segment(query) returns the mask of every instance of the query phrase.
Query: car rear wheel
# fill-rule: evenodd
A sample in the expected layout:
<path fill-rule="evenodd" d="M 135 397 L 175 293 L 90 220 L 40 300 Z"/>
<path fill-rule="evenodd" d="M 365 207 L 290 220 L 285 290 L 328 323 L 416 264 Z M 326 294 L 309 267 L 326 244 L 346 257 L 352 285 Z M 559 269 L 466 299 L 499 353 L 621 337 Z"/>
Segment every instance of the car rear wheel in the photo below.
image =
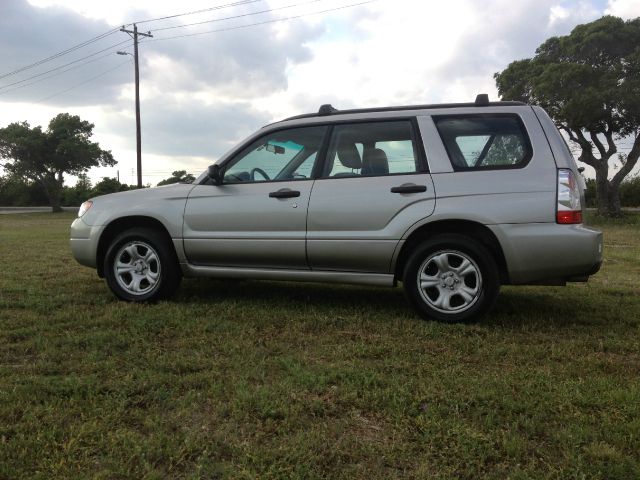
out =
<path fill-rule="evenodd" d="M 181 280 L 181 273 L 175 253 L 169 242 L 162 233 L 155 230 L 144 228 L 133 228 L 123 232 L 114 239 L 108 249 L 104 261 L 104 270 L 107 283 L 114 294 L 119 298 L 126 301 L 139 302 L 152 301 L 168 297 L 175 292 Z"/>
<path fill-rule="evenodd" d="M 468 321 L 481 316 L 493 305 L 499 290 L 499 277 L 495 260 L 491 254 L 483 245 L 471 238 L 457 234 L 443 234 L 434 237 L 419 245 L 408 259 L 403 277 L 403 283 L 406 294 L 410 302 L 419 314 L 424 318 L 453 323 Z"/>

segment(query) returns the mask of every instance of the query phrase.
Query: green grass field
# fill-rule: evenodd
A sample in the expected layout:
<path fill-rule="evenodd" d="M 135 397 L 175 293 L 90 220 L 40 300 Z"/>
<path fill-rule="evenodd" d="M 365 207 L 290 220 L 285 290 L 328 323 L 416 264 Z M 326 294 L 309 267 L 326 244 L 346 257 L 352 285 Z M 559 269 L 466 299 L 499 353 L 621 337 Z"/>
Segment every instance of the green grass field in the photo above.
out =
<path fill-rule="evenodd" d="M 185 280 L 174 300 L 153 305 L 132 305 L 116 301 L 94 271 L 80 266 L 72 259 L 68 245 L 69 214 L 0 215 L 0 479 L 171 478 L 481 479 L 639 479 L 640 471 L 640 215 L 621 222 L 598 222 L 605 233 L 605 261 L 602 269 L 589 283 L 558 287 L 504 287 L 493 312 L 475 325 L 445 325 L 420 320 L 408 307 L 400 289 L 248 281 L 236 283 L 208 280 Z"/>

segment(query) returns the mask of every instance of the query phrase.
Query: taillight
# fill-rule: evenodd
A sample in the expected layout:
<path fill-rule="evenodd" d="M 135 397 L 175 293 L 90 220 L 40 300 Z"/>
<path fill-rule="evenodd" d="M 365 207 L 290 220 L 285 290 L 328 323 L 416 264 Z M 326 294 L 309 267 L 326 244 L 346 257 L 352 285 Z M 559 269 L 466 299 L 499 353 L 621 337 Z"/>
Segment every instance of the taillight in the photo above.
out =
<path fill-rule="evenodd" d="M 577 180 L 572 170 L 566 169 L 558 169 L 557 200 L 557 223 L 562 224 L 577 224 L 582 223 L 582 209 L 580 197 L 580 192 Z"/>

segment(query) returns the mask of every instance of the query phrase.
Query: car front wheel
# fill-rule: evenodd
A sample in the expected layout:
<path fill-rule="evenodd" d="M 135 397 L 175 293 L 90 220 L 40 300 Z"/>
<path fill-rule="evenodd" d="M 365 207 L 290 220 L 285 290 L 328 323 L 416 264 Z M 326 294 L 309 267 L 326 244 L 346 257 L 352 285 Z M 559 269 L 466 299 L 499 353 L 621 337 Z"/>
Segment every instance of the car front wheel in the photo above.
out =
<path fill-rule="evenodd" d="M 493 256 L 483 245 L 471 238 L 457 234 L 443 234 L 434 237 L 419 245 L 408 259 L 403 277 L 403 283 L 406 294 L 410 302 L 422 317 L 452 323 L 468 321 L 485 313 L 494 304 L 500 285 L 497 267 Z"/>
<path fill-rule="evenodd" d="M 151 301 L 165 298 L 173 294 L 179 285 L 181 278 L 181 272 L 173 249 L 169 242 L 161 233 L 151 229 L 143 228 L 133 228 L 123 232 L 114 239 L 108 249 L 104 261 L 104 270 L 107 283 L 114 294 L 120 299 L 135 302 Z"/>

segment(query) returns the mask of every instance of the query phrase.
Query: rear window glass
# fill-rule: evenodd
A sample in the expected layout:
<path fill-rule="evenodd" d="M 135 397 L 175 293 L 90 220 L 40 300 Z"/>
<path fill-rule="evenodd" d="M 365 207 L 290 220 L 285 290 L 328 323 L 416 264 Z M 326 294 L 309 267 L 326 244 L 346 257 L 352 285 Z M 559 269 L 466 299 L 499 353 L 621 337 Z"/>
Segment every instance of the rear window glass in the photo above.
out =
<path fill-rule="evenodd" d="M 411 122 L 406 120 L 380 122 L 366 122 L 355 124 L 342 124 L 334 126 L 323 177 L 346 177 L 416 173 L 420 168 Z"/>
<path fill-rule="evenodd" d="M 517 115 L 455 115 L 434 117 L 434 121 L 445 146 L 453 167 L 457 170 L 491 169 L 502 168 L 519 168 L 527 164 L 532 154 L 531 144 L 521 121 Z"/>

